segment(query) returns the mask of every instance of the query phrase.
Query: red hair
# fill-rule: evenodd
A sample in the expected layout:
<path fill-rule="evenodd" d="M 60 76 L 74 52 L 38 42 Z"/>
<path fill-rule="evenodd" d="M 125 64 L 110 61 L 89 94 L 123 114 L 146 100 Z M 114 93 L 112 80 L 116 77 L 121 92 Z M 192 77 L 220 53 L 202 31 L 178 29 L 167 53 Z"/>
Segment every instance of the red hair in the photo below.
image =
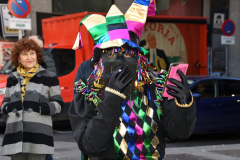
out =
<path fill-rule="evenodd" d="M 37 60 L 40 65 L 43 61 L 42 50 L 39 46 L 34 40 L 30 39 L 29 40 L 25 39 L 21 39 L 17 41 L 12 48 L 11 53 L 11 60 L 13 65 L 17 68 L 19 64 L 18 63 L 19 54 L 23 51 L 27 51 L 34 50 L 36 52 L 37 56 Z"/>

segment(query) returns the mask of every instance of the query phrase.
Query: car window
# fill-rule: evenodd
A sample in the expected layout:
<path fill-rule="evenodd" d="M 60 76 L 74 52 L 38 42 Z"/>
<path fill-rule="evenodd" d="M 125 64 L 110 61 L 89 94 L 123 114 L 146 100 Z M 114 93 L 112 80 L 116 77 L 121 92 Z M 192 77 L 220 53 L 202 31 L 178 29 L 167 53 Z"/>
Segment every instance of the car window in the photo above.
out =
<path fill-rule="evenodd" d="M 187 81 L 189 85 L 193 84 L 196 80 L 194 80 L 188 79 Z"/>
<path fill-rule="evenodd" d="M 199 98 L 203 99 L 208 98 L 213 98 L 218 97 L 218 88 L 217 81 L 215 80 L 209 80 L 211 81 L 207 81 L 201 82 L 194 86 L 191 90 L 191 91 L 195 93 L 198 93 L 202 96 Z"/>
<path fill-rule="evenodd" d="M 222 80 L 223 88 L 224 91 L 223 96 L 232 96 L 230 97 L 240 95 L 240 81 L 234 80 Z"/>
<path fill-rule="evenodd" d="M 58 77 L 66 75 L 72 72 L 75 68 L 75 51 L 70 49 L 52 49 L 51 52 L 53 56 L 53 58 L 55 62 L 56 72 Z"/>

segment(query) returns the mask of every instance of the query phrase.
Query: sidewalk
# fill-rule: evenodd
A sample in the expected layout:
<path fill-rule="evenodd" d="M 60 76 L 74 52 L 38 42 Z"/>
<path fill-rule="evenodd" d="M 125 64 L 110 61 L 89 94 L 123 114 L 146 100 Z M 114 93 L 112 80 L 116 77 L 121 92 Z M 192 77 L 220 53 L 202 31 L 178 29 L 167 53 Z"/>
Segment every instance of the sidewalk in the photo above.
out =
<path fill-rule="evenodd" d="M 164 159 L 165 160 L 240 160 L 240 144 L 233 144 L 231 145 L 224 145 L 208 146 L 188 147 L 167 148 L 166 151 L 166 155 Z M 56 141 L 54 142 L 55 146 L 55 151 L 54 160 L 80 160 L 81 156 L 81 154 L 75 142 L 66 142 Z M 10 160 L 10 157 L 0 156 L 0 160 Z M 0 144 L 2 140 L 3 139 L 0 139 Z M 1 151 L 1 146 L 0 149 Z"/>
<path fill-rule="evenodd" d="M 240 160 L 240 144 L 233 144 L 231 145 L 225 145 L 207 146 L 189 147 L 169 148 L 166 149 L 166 155 L 164 159 L 165 160 Z"/>

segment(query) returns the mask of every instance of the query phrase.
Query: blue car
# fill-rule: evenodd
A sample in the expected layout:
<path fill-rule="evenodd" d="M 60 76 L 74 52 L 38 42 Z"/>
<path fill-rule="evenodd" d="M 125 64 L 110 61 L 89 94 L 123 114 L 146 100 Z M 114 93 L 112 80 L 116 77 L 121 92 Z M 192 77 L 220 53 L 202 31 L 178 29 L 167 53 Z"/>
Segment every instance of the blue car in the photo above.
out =
<path fill-rule="evenodd" d="M 196 98 L 197 113 L 196 117 L 197 117 L 196 125 L 193 134 L 208 133 L 219 133 L 236 132 L 240 132 L 240 78 L 222 77 L 197 76 L 187 76 L 190 87 L 194 97 Z"/>

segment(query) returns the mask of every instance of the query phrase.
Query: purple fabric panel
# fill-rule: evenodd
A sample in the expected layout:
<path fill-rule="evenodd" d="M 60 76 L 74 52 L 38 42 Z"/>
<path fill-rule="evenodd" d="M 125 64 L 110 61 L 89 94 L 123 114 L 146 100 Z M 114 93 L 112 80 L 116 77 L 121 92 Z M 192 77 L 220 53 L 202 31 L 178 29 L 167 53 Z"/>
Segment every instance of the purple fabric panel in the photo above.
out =
<path fill-rule="evenodd" d="M 135 33 L 136 33 L 139 38 L 141 37 L 142 31 L 144 27 L 145 23 L 143 23 L 135 21 L 126 21 L 128 29 L 129 30 Z"/>
<path fill-rule="evenodd" d="M 129 117 L 130 117 L 130 121 L 131 120 L 136 123 L 134 124 L 136 124 L 138 118 L 132 111 Z"/>
<path fill-rule="evenodd" d="M 142 152 L 143 144 L 143 142 L 141 138 L 139 138 L 136 142 L 135 144 L 138 149 Z"/>
<path fill-rule="evenodd" d="M 154 0 L 152 0 L 150 3 L 148 10 L 148 12 L 147 16 L 154 16 L 155 14 L 155 7 Z"/>
<path fill-rule="evenodd" d="M 79 45 L 78 49 L 84 48 L 83 47 L 83 45 L 81 36 L 81 32 L 79 32 Z"/>
<path fill-rule="evenodd" d="M 135 122 L 135 130 L 139 137 L 142 137 L 143 133 L 143 129 Z"/>
<path fill-rule="evenodd" d="M 96 48 L 100 48 L 101 46 L 101 44 L 97 44 L 99 45 L 95 45 L 93 50 Z"/>
<path fill-rule="evenodd" d="M 118 39 L 122 39 L 120 38 L 130 40 L 128 29 L 116 29 L 118 30 L 113 30 L 108 32 L 109 34 L 110 41 L 113 40 Z"/>

